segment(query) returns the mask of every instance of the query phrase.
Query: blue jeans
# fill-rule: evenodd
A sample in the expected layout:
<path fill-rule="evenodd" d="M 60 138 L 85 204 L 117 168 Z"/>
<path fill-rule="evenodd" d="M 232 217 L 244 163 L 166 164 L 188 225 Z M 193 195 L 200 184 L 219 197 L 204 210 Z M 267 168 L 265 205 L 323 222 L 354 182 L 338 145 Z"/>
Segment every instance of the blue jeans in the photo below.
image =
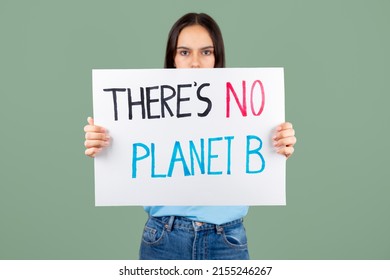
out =
<path fill-rule="evenodd" d="M 163 217 L 150 217 L 145 225 L 140 248 L 140 259 L 143 260 L 238 260 L 249 260 L 246 233 L 241 219 L 220 225 L 196 222 L 183 217 L 173 216 L 167 216 Z"/>

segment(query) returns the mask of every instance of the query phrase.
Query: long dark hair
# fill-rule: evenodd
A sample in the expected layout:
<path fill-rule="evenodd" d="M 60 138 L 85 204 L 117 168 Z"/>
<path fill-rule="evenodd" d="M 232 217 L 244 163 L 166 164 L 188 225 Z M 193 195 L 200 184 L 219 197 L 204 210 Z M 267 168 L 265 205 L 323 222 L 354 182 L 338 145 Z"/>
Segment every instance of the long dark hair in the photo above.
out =
<path fill-rule="evenodd" d="M 174 60 L 176 53 L 177 43 L 180 32 L 186 27 L 194 25 L 199 25 L 205 28 L 209 33 L 213 43 L 215 60 L 214 68 L 221 68 L 225 67 L 225 57 L 224 44 L 222 34 L 218 25 L 210 16 L 204 13 L 188 13 L 183 16 L 179 19 L 176 22 L 172 27 L 169 33 L 167 44 L 165 57 L 164 68 L 175 68 Z"/>

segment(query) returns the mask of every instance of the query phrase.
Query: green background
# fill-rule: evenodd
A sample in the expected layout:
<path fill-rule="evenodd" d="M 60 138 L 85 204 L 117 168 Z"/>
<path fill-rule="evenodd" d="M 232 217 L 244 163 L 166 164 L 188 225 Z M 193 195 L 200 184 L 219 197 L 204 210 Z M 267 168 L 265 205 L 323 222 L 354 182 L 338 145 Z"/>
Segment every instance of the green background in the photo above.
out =
<path fill-rule="evenodd" d="M 228 67 L 285 67 L 286 99 L 286 119 L 293 123 L 298 137 L 295 155 L 287 162 L 287 207 L 252 207 L 246 221 L 251 257 L 255 259 L 390 259 L 390 236 L 389 129 L 390 2 L 385 0 L 367 1 L 267 1 L 181 1 L 177 0 L 153 1 L 149 0 L 129 1 L 30 1 L 0 0 L 0 7 L 0 214 L 0 259 L 136 259 L 143 226 L 147 216 L 141 207 L 94 207 L 93 161 L 84 155 L 84 128 L 87 116 L 92 115 L 91 68 L 162 68 L 167 33 L 174 21 L 188 11 L 207 12 L 219 23 L 225 39 Z"/>

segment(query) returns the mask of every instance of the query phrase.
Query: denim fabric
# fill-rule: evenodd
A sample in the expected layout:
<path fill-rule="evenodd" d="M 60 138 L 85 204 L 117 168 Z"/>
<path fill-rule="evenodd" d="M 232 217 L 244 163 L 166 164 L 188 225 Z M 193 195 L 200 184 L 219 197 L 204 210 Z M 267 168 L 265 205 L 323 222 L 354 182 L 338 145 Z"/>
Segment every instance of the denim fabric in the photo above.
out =
<path fill-rule="evenodd" d="M 249 206 L 144 206 L 144 210 L 148 213 L 148 216 L 160 217 L 165 216 L 176 216 L 185 217 L 191 220 L 210 223 L 219 225 L 235 220 L 240 219 L 246 216 L 249 210 Z"/>
<path fill-rule="evenodd" d="M 171 216 L 166 216 L 162 217 L 150 217 L 145 225 L 140 248 L 140 260 L 227 260 L 244 260 L 249 259 L 247 244 L 246 232 L 241 219 L 220 225 L 216 225 L 208 223 L 198 223 L 183 217 Z"/>

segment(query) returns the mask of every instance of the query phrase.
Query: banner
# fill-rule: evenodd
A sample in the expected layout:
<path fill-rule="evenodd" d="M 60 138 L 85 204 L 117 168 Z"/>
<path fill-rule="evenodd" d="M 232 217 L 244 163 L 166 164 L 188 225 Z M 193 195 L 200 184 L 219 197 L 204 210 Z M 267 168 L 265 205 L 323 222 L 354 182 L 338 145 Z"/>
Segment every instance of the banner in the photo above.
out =
<path fill-rule="evenodd" d="M 95 158 L 95 185 L 96 205 L 285 205 L 285 157 L 278 154 L 273 146 L 272 137 L 278 125 L 284 122 L 284 77 L 283 68 L 216 68 L 210 69 L 93 70 L 93 101 L 95 124 L 106 128 L 112 140 L 110 146 Z"/>

